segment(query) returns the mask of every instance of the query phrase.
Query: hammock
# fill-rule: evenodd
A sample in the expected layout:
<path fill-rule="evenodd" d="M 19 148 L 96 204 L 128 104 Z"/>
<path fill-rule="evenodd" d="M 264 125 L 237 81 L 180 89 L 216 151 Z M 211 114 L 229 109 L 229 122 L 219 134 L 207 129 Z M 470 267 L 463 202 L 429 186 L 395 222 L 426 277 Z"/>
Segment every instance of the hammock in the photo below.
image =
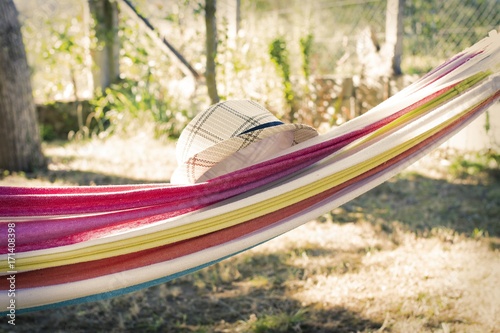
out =
<path fill-rule="evenodd" d="M 31 311 L 105 299 L 165 282 L 210 265 L 269 240 L 343 204 L 387 180 L 438 146 L 469 123 L 500 98 L 500 35 L 493 31 L 488 37 L 450 59 L 408 87 L 365 114 L 329 132 L 292 147 L 270 160 L 202 183 L 190 185 L 155 184 L 85 187 L 0 187 L 0 275 L 0 302 L 4 313 Z"/>

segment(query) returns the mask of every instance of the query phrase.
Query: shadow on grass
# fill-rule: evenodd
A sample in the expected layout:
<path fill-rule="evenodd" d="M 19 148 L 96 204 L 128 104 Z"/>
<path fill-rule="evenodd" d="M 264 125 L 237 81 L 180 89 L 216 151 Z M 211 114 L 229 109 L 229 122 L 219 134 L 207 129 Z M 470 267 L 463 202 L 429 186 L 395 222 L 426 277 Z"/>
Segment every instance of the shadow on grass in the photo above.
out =
<path fill-rule="evenodd" d="M 287 283 L 293 280 L 300 280 L 306 269 L 294 264 L 290 257 L 295 255 L 285 252 L 277 252 L 270 255 L 240 255 L 194 273 L 163 284 L 108 300 L 19 315 L 16 321 L 16 332 L 40 332 L 53 331 L 58 328 L 73 332 L 81 331 L 106 332 L 214 332 L 336 332 L 340 333 L 370 331 L 378 329 L 384 324 L 369 319 L 354 311 L 338 305 L 330 306 L 322 304 L 302 305 L 300 301 L 289 296 L 293 288 Z M 334 255 L 318 249 L 317 256 Z"/>
<path fill-rule="evenodd" d="M 35 173 L 28 173 L 23 175 L 29 180 L 37 179 L 43 181 L 53 183 L 62 181 L 69 184 L 81 186 L 98 185 L 116 185 L 137 184 L 168 183 L 168 181 L 162 180 L 138 179 L 102 173 L 86 171 L 72 170 L 48 170 L 44 171 L 40 171 Z"/>
<path fill-rule="evenodd" d="M 391 233 L 396 225 L 400 225 L 407 230 L 414 232 L 420 236 L 428 236 L 438 229 L 448 229 L 458 233 L 473 237 L 484 236 L 500 237 L 500 225 L 497 220 L 500 215 L 500 180 L 495 177 L 490 178 L 487 182 L 472 183 L 458 181 L 452 182 L 440 179 L 432 179 L 416 174 L 411 174 L 403 177 L 398 177 L 386 182 L 335 210 L 331 214 L 331 219 L 335 222 L 353 222 L 364 220 L 380 226 L 383 231 Z"/>
<path fill-rule="evenodd" d="M 135 184 L 168 183 L 164 180 L 138 179 L 106 174 L 101 173 L 78 171 L 50 171 L 50 176 L 53 180 L 63 178 L 79 185 L 118 185 Z"/>

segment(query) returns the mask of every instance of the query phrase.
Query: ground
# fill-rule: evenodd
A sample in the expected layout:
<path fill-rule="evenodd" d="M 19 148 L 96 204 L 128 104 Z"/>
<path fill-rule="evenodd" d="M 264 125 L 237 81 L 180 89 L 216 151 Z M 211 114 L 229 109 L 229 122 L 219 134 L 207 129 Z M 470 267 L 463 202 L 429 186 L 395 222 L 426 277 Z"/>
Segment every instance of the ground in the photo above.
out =
<path fill-rule="evenodd" d="M 498 155 L 491 152 L 468 154 L 438 150 L 403 173 L 356 199 L 276 239 L 210 267 L 161 285 L 109 300 L 17 315 L 15 332 L 323 332 L 500 332 L 500 223 L 500 176 Z M 12 174 L 5 172 L 0 177 L 0 185 L 73 185 L 161 182 L 168 180 L 175 165 L 173 142 L 152 140 L 146 135 L 129 137 L 113 137 L 106 140 L 45 144 L 44 151 L 51 160 L 49 170 L 32 174 Z M 3 319 L 0 323 L 0 332 L 12 330 Z"/>

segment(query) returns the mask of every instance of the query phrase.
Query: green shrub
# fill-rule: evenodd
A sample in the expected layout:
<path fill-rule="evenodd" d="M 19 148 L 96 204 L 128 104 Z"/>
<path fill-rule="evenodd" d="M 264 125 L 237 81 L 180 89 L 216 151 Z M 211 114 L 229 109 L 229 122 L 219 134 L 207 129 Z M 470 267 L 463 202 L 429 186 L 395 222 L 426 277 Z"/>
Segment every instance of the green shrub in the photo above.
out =
<path fill-rule="evenodd" d="M 184 109 L 180 109 L 173 99 L 168 96 L 163 95 L 161 89 L 153 89 L 146 81 L 135 82 L 131 80 L 124 80 L 119 83 L 114 84 L 105 89 L 104 93 L 97 93 L 91 104 L 94 108 L 94 117 L 99 124 L 98 131 L 105 131 L 110 134 L 119 131 L 126 131 L 131 122 L 136 120 L 143 121 L 153 120 L 154 124 L 156 136 L 165 136 L 177 138 L 182 130 L 187 124 L 191 117 L 191 111 Z"/>

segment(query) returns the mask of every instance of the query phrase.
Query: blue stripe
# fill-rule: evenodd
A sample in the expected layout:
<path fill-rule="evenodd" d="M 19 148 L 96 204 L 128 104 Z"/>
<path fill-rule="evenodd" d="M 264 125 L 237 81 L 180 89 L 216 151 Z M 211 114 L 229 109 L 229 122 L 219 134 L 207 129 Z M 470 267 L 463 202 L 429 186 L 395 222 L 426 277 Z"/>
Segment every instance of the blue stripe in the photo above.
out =
<path fill-rule="evenodd" d="M 104 300 L 127 294 L 167 282 L 192 273 L 229 258 L 252 248 L 263 243 L 263 242 L 250 246 L 240 251 L 228 255 L 193 268 L 189 269 L 167 276 L 135 285 L 111 291 L 98 294 L 90 295 L 64 301 L 38 306 L 31 307 L 20 309 L 16 309 L 16 314 L 20 314 L 49 309 L 54 309 L 65 306 L 76 305 L 89 302 L 95 302 Z M 0 311 L 0 315 L 4 315 L 8 314 L 8 311 Z M 143 268 L 147 270 L 147 266 Z"/>
<path fill-rule="evenodd" d="M 96 302 L 108 299 L 138 291 L 147 288 L 170 281 L 189 274 L 214 264 L 226 258 L 222 258 L 199 266 L 164 277 L 128 287 L 99 294 L 96 294 L 54 303 L 38 306 L 20 309 L 16 310 L 16 314 L 26 313 L 50 309 L 54 309 L 65 306 L 76 305 L 89 302 Z M 1 311 L 0 315 L 4 315 L 8 314 L 8 311 Z"/>
<path fill-rule="evenodd" d="M 256 126 L 245 131 L 238 135 L 248 134 L 247 133 L 258 130 L 270 127 L 281 125 L 285 124 L 284 123 L 280 121 L 273 121 L 275 122 L 270 122 Z"/>

